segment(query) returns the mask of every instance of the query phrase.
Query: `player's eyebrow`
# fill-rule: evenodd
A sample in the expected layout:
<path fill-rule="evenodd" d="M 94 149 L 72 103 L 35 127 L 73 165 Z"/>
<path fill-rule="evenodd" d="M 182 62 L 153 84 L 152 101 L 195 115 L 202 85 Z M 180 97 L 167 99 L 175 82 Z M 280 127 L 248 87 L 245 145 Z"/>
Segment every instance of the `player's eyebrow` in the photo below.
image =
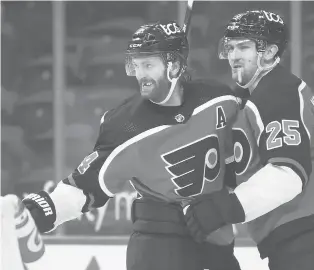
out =
<path fill-rule="evenodd" d="M 138 59 L 133 59 L 133 63 L 137 65 L 153 64 L 154 62 L 154 60 L 152 59 L 144 59 L 136 58 Z"/>
<path fill-rule="evenodd" d="M 141 63 L 143 64 L 147 64 L 147 63 L 151 64 L 153 61 L 150 59 L 146 59 L 148 60 L 145 60 Z"/>

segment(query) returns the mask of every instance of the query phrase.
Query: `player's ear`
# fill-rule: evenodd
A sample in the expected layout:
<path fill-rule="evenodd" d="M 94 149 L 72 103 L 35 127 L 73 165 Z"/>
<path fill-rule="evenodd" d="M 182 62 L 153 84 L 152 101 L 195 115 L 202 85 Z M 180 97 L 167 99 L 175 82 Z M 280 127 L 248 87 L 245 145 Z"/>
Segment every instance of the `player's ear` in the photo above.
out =
<path fill-rule="evenodd" d="M 267 46 L 264 54 L 264 58 L 266 61 L 270 61 L 270 60 L 274 59 L 279 49 L 277 45 L 273 44 Z"/>
<path fill-rule="evenodd" d="M 174 61 L 172 64 L 170 72 L 171 77 L 177 77 L 179 75 L 180 69 L 180 61 Z"/>

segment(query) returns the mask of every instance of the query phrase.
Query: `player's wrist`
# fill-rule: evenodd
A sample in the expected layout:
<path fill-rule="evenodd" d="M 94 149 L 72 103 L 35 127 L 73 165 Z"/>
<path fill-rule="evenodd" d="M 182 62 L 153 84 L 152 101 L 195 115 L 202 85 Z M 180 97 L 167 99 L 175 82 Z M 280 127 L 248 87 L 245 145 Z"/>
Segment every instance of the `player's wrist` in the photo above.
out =
<path fill-rule="evenodd" d="M 245 214 L 244 209 L 240 202 L 238 198 L 235 193 L 230 193 L 229 195 L 230 207 L 231 205 L 230 211 L 226 214 L 229 216 L 226 216 L 227 220 L 227 224 L 234 224 L 241 223 L 245 221 Z"/>
<path fill-rule="evenodd" d="M 238 198 L 235 193 L 229 192 L 228 188 L 223 188 L 222 190 L 215 192 L 210 195 L 209 196 L 212 201 L 219 212 L 222 218 L 225 225 L 231 224 L 235 224 L 243 222 L 245 219 L 245 213 L 243 208 Z"/>
<path fill-rule="evenodd" d="M 44 191 L 41 191 L 37 193 L 32 193 L 27 196 L 27 197 L 23 199 L 23 202 L 30 212 L 35 222 L 38 229 L 41 233 L 50 231 L 54 228 L 54 224 L 56 220 L 56 211 L 55 206 L 53 202 L 48 193 Z"/>

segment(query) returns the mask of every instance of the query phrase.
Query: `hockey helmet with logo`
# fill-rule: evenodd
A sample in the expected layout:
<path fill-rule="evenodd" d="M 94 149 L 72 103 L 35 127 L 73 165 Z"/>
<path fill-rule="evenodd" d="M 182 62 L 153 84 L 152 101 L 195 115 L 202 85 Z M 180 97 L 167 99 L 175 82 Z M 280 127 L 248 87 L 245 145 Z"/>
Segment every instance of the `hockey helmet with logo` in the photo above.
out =
<path fill-rule="evenodd" d="M 252 40 L 256 42 L 257 50 L 259 52 L 264 52 L 268 44 L 274 44 L 278 46 L 278 52 L 276 56 L 282 57 L 281 56 L 286 48 L 288 41 L 288 30 L 286 25 L 280 16 L 277 14 L 263 10 L 255 10 L 251 11 L 247 11 L 236 15 L 231 19 L 227 25 L 224 33 L 224 37 L 221 39 L 219 47 L 219 57 L 222 59 L 226 59 L 228 56 L 227 44 L 228 40 L 233 39 L 239 39 L 246 38 Z"/>
<path fill-rule="evenodd" d="M 173 21 L 165 23 L 159 22 L 151 24 L 143 25 L 133 34 L 132 39 L 129 43 L 126 52 L 126 63 L 125 61 L 127 75 L 131 76 L 135 76 L 134 68 L 132 62 L 132 57 L 139 56 L 160 55 L 165 62 L 166 63 L 175 61 L 179 60 L 181 64 L 181 70 L 185 69 L 187 65 L 187 61 L 189 50 L 189 46 L 187 38 L 185 33 L 177 23 Z"/>

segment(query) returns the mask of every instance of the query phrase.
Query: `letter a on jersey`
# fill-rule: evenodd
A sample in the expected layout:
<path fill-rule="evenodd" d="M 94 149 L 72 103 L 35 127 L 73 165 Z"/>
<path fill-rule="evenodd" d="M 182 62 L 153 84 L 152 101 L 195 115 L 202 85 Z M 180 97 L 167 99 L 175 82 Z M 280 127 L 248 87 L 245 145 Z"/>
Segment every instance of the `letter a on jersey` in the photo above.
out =
<path fill-rule="evenodd" d="M 217 106 L 216 109 L 216 129 L 220 129 L 225 127 L 226 126 L 226 122 L 227 122 L 225 114 L 222 106 Z"/>
<path fill-rule="evenodd" d="M 175 193 L 183 197 L 190 197 L 202 193 L 205 180 L 212 182 L 216 179 L 220 171 L 220 164 L 219 143 L 216 135 L 210 135 L 176 149 L 161 156 L 165 163 L 167 164 L 166 169 L 171 175 L 171 180 L 175 186 Z"/>

